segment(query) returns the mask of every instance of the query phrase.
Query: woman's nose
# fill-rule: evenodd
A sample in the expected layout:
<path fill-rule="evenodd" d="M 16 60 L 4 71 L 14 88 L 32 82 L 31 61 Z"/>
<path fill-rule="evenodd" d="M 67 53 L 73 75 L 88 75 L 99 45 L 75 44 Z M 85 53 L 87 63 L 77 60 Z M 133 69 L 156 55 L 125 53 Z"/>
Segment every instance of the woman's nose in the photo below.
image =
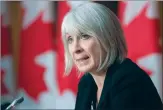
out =
<path fill-rule="evenodd" d="M 80 42 L 75 42 L 74 45 L 74 53 L 78 54 L 82 52 L 83 50 L 83 49 L 79 43 Z"/>
<path fill-rule="evenodd" d="M 77 48 L 76 50 L 75 48 L 75 53 L 78 54 L 82 52 L 83 51 L 82 48 Z"/>

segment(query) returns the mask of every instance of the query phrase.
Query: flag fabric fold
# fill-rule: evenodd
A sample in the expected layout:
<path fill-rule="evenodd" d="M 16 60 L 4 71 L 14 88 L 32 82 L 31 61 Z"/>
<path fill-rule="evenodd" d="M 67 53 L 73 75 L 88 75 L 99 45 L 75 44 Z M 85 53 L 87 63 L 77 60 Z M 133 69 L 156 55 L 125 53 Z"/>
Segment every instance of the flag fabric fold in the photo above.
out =
<path fill-rule="evenodd" d="M 2 1 L 0 1 L 1 9 L 1 104 L 6 103 L 8 103 L 12 101 L 14 97 L 15 89 L 14 75 L 13 66 L 13 59 L 11 47 L 11 32 L 10 28 L 9 13 L 9 7 L 8 2 Z"/>

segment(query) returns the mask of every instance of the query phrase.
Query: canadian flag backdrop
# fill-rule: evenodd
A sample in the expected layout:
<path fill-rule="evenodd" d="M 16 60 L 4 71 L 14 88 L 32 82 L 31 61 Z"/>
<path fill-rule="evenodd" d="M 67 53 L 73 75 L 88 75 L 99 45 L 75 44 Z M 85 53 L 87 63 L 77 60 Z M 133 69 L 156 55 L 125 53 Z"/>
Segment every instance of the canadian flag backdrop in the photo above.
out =
<path fill-rule="evenodd" d="M 63 44 L 61 38 L 61 25 L 63 18 L 67 12 L 83 3 L 89 2 L 91 1 L 59 1 L 55 2 L 49 1 L 38 1 L 40 0 L 32 1 L 21 1 L 22 19 L 20 22 L 22 25 L 20 36 L 18 36 L 20 39 L 19 56 L 20 56 L 18 65 L 17 82 L 17 95 L 15 96 L 13 95 L 15 84 L 13 81 L 14 75 L 12 65 L 12 54 L 10 48 L 10 36 L 9 25 L 6 2 L 1 2 L 2 6 L 1 17 L 2 22 L 1 27 L 1 38 L 2 42 L 1 59 L 1 97 L 10 102 L 14 97 L 24 96 L 25 101 L 16 108 L 21 109 L 74 109 L 76 96 L 77 92 L 77 85 L 81 76 L 77 72 L 75 67 L 68 76 L 64 75 L 64 51 Z M 119 2 L 119 8 L 118 13 L 127 42 L 128 47 L 129 51 L 128 56 L 148 73 L 152 79 L 160 95 L 162 95 L 162 86 L 161 65 L 162 61 L 161 57 L 161 50 L 158 44 L 160 35 L 159 28 L 159 18 L 157 10 L 156 2 L 140 1 L 129 1 L 125 2 Z"/>
<path fill-rule="evenodd" d="M 86 3 L 84 2 L 89 2 L 87 1 L 60 1 L 59 3 L 58 1 L 57 10 L 57 14 L 56 31 L 56 41 L 57 41 L 55 45 L 56 47 L 56 51 L 58 52 L 57 57 L 57 76 L 59 89 L 60 87 L 59 91 L 61 95 L 67 90 L 69 90 L 75 94 L 76 96 L 77 90 L 77 85 L 80 78 L 80 76 L 77 72 L 75 68 L 72 69 L 71 73 L 67 76 L 66 76 L 62 73 L 64 73 L 64 49 L 63 44 L 61 40 L 61 26 L 63 18 L 68 11 L 76 7 L 81 4 Z"/>
<path fill-rule="evenodd" d="M 158 8 L 158 2 L 152 1 L 127 1 L 125 2 L 120 2 L 119 7 L 119 17 L 122 24 L 128 47 L 128 57 L 130 58 L 149 74 L 157 89 L 161 97 L 162 97 L 162 71 L 161 66 L 162 68 L 162 61 L 161 46 L 159 45 L 160 31 L 159 13 Z"/>
<path fill-rule="evenodd" d="M 12 59 L 13 61 L 11 50 L 11 44 L 10 40 L 11 42 L 10 29 L 9 19 L 8 6 L 8 2 L 0 1 L 1 9 L 1 13 L 0 11 L 1 17 L 1 103 L 5 103 L 10 101 L 13 100 L 15 89 L 13 88 L 15 88 L 14 75 L 12 62 L 13 64 Z"/>
<path fill-rule="evenodd" d="M 25 100 L 18 108 L 23 108 L 30 109 L 28 108 L 45 109 L 72 109 L 74 108 L 77 89 L 78 79 L 79 81 L 78 75 L 75 69 L 73 69 L 70 75 L 66 76 L 64 74 L 64 53 L 63 45 L 61 39 L 60 28 L 62 19 L 66 13 L 71 9 L 71 5 L 67 2 L 59 2 L 56 8 L 55 6 L 55 2 L 45 1 L 23 1 L 21 3 L 23 15 L 22 26 L 22 30 L 20 38 L 20 59 L 18 77 L 18 96 L 24 96 Z M 55 13 L 57 9 L 57 14 Z"/>
<path fill-rule="evenodd" d="M 53 51 L 53 47 L 54 25 L 55 21 L 54 23 L 53 3 L 46 1 L 22 1 L 21 4 L 23 16 L 22 23 L 22 27 L 20 39 L 20 51 L 18 79 L 18 95 L 20 96 L 24 96 L 25 100 L 19 107 L 20 108 L 33 109 L 33 108 L 37 109 L 41 108 L 43 109 L 48 108 L 48 109 L 56 107 L 55 106 L 56 97 L 56 93 L 55 72 L 55 57 L 56 53 Z"/>

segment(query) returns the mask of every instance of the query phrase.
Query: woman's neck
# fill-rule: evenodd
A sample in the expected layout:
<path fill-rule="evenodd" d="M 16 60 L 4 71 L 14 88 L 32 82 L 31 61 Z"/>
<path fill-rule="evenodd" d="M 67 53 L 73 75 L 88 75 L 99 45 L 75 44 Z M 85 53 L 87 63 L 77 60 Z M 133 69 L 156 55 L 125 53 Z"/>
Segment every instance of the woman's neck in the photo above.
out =
<path fill-rule="evenodd" d="M 102 89 L 103 87 L 104 82 L 106 74 L 106 72 L 100 72 L 98 73 L 91 73 L 92 77 L 93 77 L 98 88 L 98 89 Z"/>
<path fill-rule="evenodd" d="M 98 104 L 99 103 L 102 91 L 104 85 L 104 81 L 106 76 L 106 72 L 102 72 L 98 73 L 93 72 L 92 74 L 91 72 L 92 77 L 93 77 L 98 89 L 97 92 L 97 106 Z"/>

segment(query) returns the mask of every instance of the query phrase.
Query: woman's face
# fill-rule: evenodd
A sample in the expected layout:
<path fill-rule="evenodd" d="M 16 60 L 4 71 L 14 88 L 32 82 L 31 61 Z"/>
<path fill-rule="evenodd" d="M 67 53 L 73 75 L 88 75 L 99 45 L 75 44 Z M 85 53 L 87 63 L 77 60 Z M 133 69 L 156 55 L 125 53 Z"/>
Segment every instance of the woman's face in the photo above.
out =
<path fill-rule="evenodd" d="M 100 51 L 101 49 L 99 44 L 96 38 L 88 35 L 82 34 L 82 36 L 69 36 L 68 33 L 66 38 L 68 43 L 68 45 L 69 51 L 73 59 L 74 63 L 80 72 L 91 72 L 96 71 L 96 70 L 98 67 L 100 60 Z"/>

